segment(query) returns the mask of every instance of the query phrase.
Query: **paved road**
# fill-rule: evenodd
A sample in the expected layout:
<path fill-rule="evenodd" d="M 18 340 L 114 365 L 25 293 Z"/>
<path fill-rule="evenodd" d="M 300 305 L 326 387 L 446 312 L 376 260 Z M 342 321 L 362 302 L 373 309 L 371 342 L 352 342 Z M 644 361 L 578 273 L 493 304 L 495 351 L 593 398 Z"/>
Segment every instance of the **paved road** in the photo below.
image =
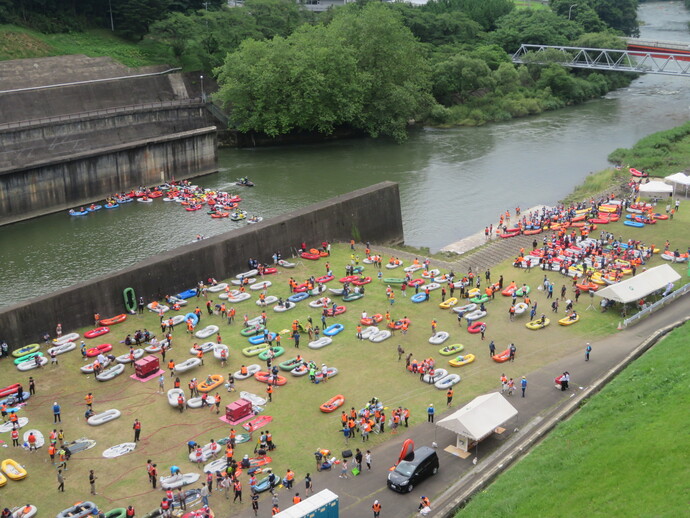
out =
<path fill-rule="evenodd" d="M 503 435 L 490 437 L 479 445 L 477 466 L 473 465 L 472 458 L 464 460 L 443 451 L 446 446 L 456 442 L 453 434 L 428 423 L 423 423 L 411 429 L 404 429 L 395 440 L 391 440 L 373 450 L 373 468 L 356 477 L 339 479 L 339 470 L 312 474 L 316 491 L 327 488 L 340 496 L 340 516 L 344 518 L 362 518 L 372 516 L 371 507 L 376 498 L 383 506 L 382 518 L 414 515 L 421 495 L 431 498 L 433 508 L 440 509 L 452 495 L 442 495 L 447 488 L 463 477 L 470 481 L 480 475 L 495 460 L 490 456 L 511 437 L 515 429 L 526 429 L 557 411 L 579 390 L 586 387 L 622 360 L 651 334 L 660 328 L 680 320 L 690 314 L 690 297 L 682 297 L 671 305 L 636 325 L 592 344 L 593 350 L 590 362 L 584 362 L 584 344 L 581 352 L 563 358 L 529 374 L 527 398 L 513 396 L 510 401 L 520 412 Z M 397 460 L 402 440 L 412 438 L 417 446 L 437 442 L 441 466 L 439 474 L 424 482 L 410 494 L 400 495 L 386 488 L 387 469 Z M 571 373 L 571 391 L 561 392 L 554 389 L 553 378 L 566 370 Z M 290 506 L 294 492 L 282 489 L 278 493 L 282 510 Z M 270 516 L 270 495 L 266 494 L 261 496 L 259 516 Z M 294 490 L 304 495 L 304 485 L 301 477 Z M 236 515 L 242 518 L 255 516 L 250 509 Z M 352 440 L 349 445 L 353 450 L 363 443 Z M 436 415 L 437 421 L 444 416 Z M 227 508 L 221 505 L 221 512 Z M 220 500 L 219 496 L 211 500 Z"/>

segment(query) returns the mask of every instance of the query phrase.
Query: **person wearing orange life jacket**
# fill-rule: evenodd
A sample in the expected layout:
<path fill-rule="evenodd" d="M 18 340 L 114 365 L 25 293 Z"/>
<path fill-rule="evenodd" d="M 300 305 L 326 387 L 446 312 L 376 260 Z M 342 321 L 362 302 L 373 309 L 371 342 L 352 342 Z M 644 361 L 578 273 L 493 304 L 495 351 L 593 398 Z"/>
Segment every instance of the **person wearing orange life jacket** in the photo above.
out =
<path fill-rule="evenodd" d="M 242 488 L 241 483 L 239 479 L 236 479 L 234 483 L 233 482 L 234 496 L 233 503 L 239 498 L 241 504 L 242 500 Z"/>
<path fill-rule="evenodd" d="M 48 448 L 48 453 L 50 457 L 51 461 L 51 462 L 53 465 L 55 464 L 54 459 L 55 461 L 56 448 L 55 444 L 51 443 Z"/>
<path fill-rule="evenodd" d="M 379 518 L 382 507 L 378 500 L 375 500 L 374 504 L 372 506 L 373 514 L 374 518 Z"/>
<path fill-rule="evenodd" d="M 426 496 L 422 496 L 421 499 L 419 506 L 419 510 L 430 507 L 430 501 Z"/>
<path fill-rule="evenodd" d="M 278 505 L 276 504 L 274 504 L 272 508 L 272 516 L 274 516 L 280 513 L 280 509 Z"/>
<path fill-rule="evenodd" d="M 135 518 L 135 510 L 132 505 L 128 506 L 125 513 L 127 518 Z"/>
<path fill-rule="evenodd" d="M 297 492 L 293 498 L 293 504 L 297 504 L 301 502 L 302 500 L 298 493 Z"/>

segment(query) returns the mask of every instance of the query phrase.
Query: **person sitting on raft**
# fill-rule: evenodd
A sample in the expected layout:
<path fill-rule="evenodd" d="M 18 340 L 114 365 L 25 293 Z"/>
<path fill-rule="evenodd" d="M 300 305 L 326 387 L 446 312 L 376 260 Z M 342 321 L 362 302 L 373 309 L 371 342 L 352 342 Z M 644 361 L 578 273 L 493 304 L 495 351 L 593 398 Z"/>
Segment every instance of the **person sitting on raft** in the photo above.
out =
<path fill-rule="evenodd" d="M 545 322 L 545 318 L 546 320 L 545 314 L 542 314 L 540 319 L 539 320 L 539 324 L 544 324 Z"/>
<path fill-rule="evenodd" d="M 572 311 L 574 312 L 570 315 L 569 316 L 569 320 L 576 320 L 578 316 L 576 312 L 577 311 Z"/>

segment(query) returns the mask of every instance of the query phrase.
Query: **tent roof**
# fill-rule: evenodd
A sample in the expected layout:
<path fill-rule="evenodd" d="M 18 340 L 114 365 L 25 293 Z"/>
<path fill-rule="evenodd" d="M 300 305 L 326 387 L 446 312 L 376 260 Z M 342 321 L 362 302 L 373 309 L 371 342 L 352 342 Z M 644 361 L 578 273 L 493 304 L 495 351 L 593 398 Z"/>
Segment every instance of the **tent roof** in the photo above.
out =
<path fill-rule="evenodd" d="M 665 193 L 669 193 L 673 191 L 673 187 L 661 181 L 652 181 L 640 185 L 639 191 L 642 192 Z"/>
<path fill-rule="evenodd" d="M 614 284 L 595 292 L 597 296 L 623 303 L 632 302 L 641 299 L 654 292 L 665 287 L 669 283 L 677 281 L 681 277 L 669 264 L 663 264 L 619 283 Z"/>
<path fill-rule="evenodd" d="M 666 176 L 666 180 L 685 185 L 690 185 L 690 176 L 688 176 L 681 172 L 679 172 L 674 174 L 667 177 Z"/>
<path fill-rule="evenodd" d="M 492 433 L 494 429 L 503 424 L 519 412 L 499 393 L 491 393 L 479 396 L 457 411 L 441 420 L 436 424 L 444 428 L 474 440 L 478 441 Z"/>

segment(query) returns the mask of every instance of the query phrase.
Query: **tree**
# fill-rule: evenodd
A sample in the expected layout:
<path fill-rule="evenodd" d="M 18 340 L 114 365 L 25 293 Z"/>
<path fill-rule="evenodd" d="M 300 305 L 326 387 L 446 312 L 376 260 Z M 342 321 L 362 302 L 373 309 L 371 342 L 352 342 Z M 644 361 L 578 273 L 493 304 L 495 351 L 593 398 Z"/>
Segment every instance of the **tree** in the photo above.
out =
<path fill-rule="evenodd" d="M 425 5 L 422 9 L 437 13 L 444 13 L 460 11 L 467 14 L 470 18 L 480 24 L 486 32 L 492 30 L 496 27 L 497 20 L 514 10 L 515 4 L 509 0 L 432 0 Z"/>
<path fill-rule="evenodd" d="M 586 32 L 600 32 L 607 28 L 606 23 L 602 20 L 589 2 L 585 0 L 575 2 L 572 0 L 550 0 L 550 6 L 554 12 L 562 17 L 576 22 L 581 25 Z"/>
<path fill-rule="evenodd" d="M 433 76 L 433 94 L 437 101 L 446 106 L 465 103 L 470 96 L 483 90 L 492 90 L 495 86 L 495 81 L 492 76 L 490 69 L 483 60 L 468 57 L 464 55 L 457 55 L 446 61 L 439 63 L 434 67 Z"/>
<path fill-rule="evenodd" d="M 303 11 L 294 0 L 246 0 L 245 7 L 255 19 L 258 27 L 265 38 L 271 38 L 276 35 L 285 37 L 292 33 L 303 21 Z"/>
<path fill-rule="evenodd" d="M 252 40 L 245 41 L 237 52 L 228 55 L 224 64 L 218 71 L 218 81 L 221 86 L 218 97 L 226 108 L 230 109 L 233 123 L 241 132 L 256 131 L 276 136 L 296 130 L 317 131 L 323 133 L 331 133 L 335 127 L 349 122 L 354 119 L 361 109 L 363 98 L 362 80 L 353 50 L 326 28 L 304 26 L 288 39 L 277 37 L 269 41 L 260 42 Z"/>
<path fill-rule="evenodd" d="M 350 125 L 363 130 L 372 136 L 390 135 L 399 140 L 405 139 L 408 120 L 422 115 L 434 103 L 429 91 L 428 70 L 421 45 L 401 22 L 399 15 L 385 5 L 371 4 L 364 6 L 339 10 L 330 24 L 325 26 L 303 26 L 288 38 L 276 37 L 269 41 L 245 41 L 236 52 L 228 54 L 222 67 L 216 70 L 220 88 L 217 98 L 230 111 L 234 126 L 242 131 L 258 131 L 274 136 L 300 130 L 329 133 L 339 126 Z"/>
<path fill-rule="evenodd" d="M 567 45 L 573 40 L 582 34 L 582 29 L 577 23 L 563 19 L 551 11 L 543 10 L 516 10 L 498 20 L 497 30 L 489 35 L 490 40 L 501 46 L 505 50 L 510 53 L 515 52 L 521 44 L 562 45 Z"/>
<path fill-rule="evenodd" d="M 120 33 L 124 36 L 131 39 L 140 40 L 148 32 L 150 25 L 164 17 L 168 9 L 170 0 L 120 0 L 112 3 L 112 11 L 116 29 Z"/>
<path fill-rule="evenodd" d="M 329 27 L 341 38 L 352 46 L 361 72 L 364 78 L 365 96 L 364 106 L 356 124 L 372 136 L 383 134 L 391 135 L 398 140 L 406 138 L 406 128 L 409 120 L 423 115 L 434 102 L 430 94 L 429 68 L 421 45 L 403 24 L 400 15 L 384 4 L 370 3 L 359 11 L 346 9 L 335 18 Z"/>

